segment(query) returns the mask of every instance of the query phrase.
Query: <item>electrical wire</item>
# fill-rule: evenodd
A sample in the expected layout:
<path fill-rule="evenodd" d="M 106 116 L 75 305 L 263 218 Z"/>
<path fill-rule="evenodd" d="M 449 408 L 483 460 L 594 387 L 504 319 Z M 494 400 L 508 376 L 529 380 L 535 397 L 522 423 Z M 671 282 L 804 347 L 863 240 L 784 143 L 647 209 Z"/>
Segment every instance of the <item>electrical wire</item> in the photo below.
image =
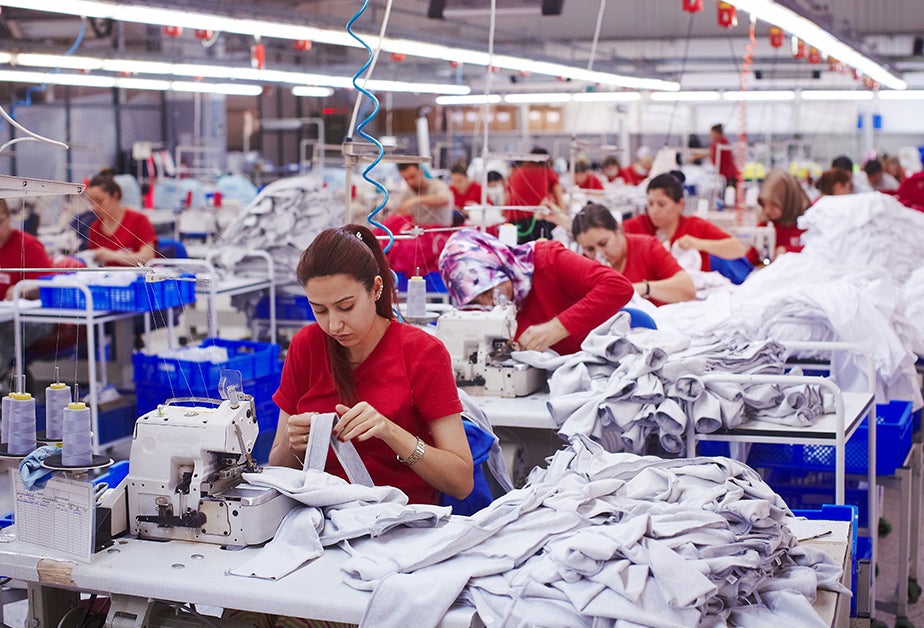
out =
<path fill-rule="evenodd" d="M 349 21 L 346 27 L 348 34 L 360 44 L 368 52 L 368 57 L 364 64 L 357 70 L 352 79 L 353 87 L 362 94 L 358 97 L 366 96 L 373 104 L 373 111 L 357 125 L 355 130 L 359 136 L 375 145 L 377 149 L 377 154 L 375 158 L 362 172 L 362 178 L 382 193 L 382 198 L 378 205 L 367 215 L 367 221 L 372 225 L 386 232 L 389 236 L 389 241 L 382 251 L 387 253 L 394 244 L 394 235 L 388 227 L 375 220 L 375 216 L 384 209 L 388 201 L 389 195 L 387 188 L 368 174 L 381 162 L 384 156 L 384 148 L 377 138 L 365 132 L 365 128 L 377 115 L 380 109 L 380 104 L 375 95 L 364 86 L 359 84 L 359 79 L 371 68 L 376 56 L 371 47 L 352 30 L 353 25 L 364 13 L 368 7 L 368 0 L 364 0 L 363 5 Z M 383 20 L 382 33 L 387 25 L 387 20 Z M 389 0 L 388 6 L 390 11 L 391 1 Z M 381 46 L 382 35 L 378 41 Z"/>
<path fill-rule="evenodd" d="M 695 13 L 690 13 L 688 21 L 688 29 L 685 42 L 685 46 L 680 68 L 679 79 L 682 80 L 685 72 L 685 67 L 688 61 L 692 36 L 693 22 Z M 673 104 L 669 118 L 667 133 L 666 133 L 664 145 L 669 145 L 674 121 L 678 105 L 678 101 L 675 100 Z"/>

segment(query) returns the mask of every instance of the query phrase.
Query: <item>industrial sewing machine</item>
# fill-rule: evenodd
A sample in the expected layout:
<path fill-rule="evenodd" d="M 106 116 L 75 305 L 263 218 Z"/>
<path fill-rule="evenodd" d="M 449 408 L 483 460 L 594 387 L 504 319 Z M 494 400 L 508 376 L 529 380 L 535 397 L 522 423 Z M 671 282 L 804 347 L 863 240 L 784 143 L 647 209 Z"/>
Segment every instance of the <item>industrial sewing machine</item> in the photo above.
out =
<path fill-rule="evenodd" d="M 253 486 L 243 482 L 242 473 L 260 471 L 250 455 L 259 432 L 253 397 L 239 393 L 232 385 L 226 399 L 216 407 L 204 405 L 211 400 L 193 406 L 165 404 L 139 418 L 136 423 L 130 454 L 129 475 L 127 479 L 128 511 L 128 529 L 141 538 L 187 540 L 232 545 L 250 545 L 262 543 L 274 537 L 280 521 L 297 502 L 272 489 Z"/>
<path fill-rule="evenodd" d="M 542 387 L 546 378 L 546 371 L 517 362 L 510 357 L 511 349 L 510 342 L 516 334 L 516 311 L 512 304 L 497 305 L 490 310 L 455 310 L 442 314 L 437 321 L 437 335 L 445 344 L 450 354 L 457 385 L 472 395 L 494 395 L 502 397 L 518 397 L 528 395 Z"/>

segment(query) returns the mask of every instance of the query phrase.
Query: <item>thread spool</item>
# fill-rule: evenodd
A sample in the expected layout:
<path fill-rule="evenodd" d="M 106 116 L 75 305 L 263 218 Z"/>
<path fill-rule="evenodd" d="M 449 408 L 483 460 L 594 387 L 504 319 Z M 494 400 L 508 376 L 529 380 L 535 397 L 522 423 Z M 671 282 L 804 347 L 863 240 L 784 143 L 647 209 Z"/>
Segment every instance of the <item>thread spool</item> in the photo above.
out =
<path fill-rule="evenodd" d="M 11 420 L 11 397 L 9 394 L 0 399 L 0 444 L 7 444 L 9 441 L 9 427 Z"/>
<path fill-rule="evenodd" d="M 416 275 L 408 279 L 407 292 L 407 317 L 414 319 L 423 319 L 426 315 L 426 283 L 422 276 Z"/>
<path fill-rule="evenodd" d="M 84 402 L 70 402 L 63 411 L 63 441 L 61 459 L 62 465 L 72 467 L 89 466 L 93 464 L 91 424 L 91 415 L 89 407 Z"/>
<path fill-rule="evenodd" d="M 499 226 L 498 239 L 502 242 L 510 246 L 516 246 L 518 242 L 517 225 L 510 223 L 505 223 Z"/>
<path fill-rule="evenodd" d="M 24 456 L 36 449 L 36 436 L 35 399 L 28 393 L 11 393 L 10 408 L 9 440 L 7 450 L 10 455 Z"/>
<path fill-rule="evenodd" d="M 71 401 L 71 388 L 66 384 L 58 382 L 49 385 L 45 391 L 46 426 L 45 435 L 46 439 L 50 441 L 57 441 L 61 440 L 63 431 L 63 413 L 65 409 Z"/>

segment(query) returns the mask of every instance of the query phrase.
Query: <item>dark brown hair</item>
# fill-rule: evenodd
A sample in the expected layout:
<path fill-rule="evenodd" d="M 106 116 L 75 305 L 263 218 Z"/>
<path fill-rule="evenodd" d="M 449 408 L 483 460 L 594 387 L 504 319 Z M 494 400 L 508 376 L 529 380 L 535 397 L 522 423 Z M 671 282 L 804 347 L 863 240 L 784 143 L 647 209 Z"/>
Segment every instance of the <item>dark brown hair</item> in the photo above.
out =
<path fill-rule="evenodd" d="M 654 190 L 661 190 L 676 203 L 680 201 L 684 195 L 684 190 L 683 186 L 685 178 L 682 172 L 678 171 L 673 171 L 658 175 L 651 180 L 647 187 L 647 192 Z"/>
<path fill-rule="evenodd" d="M 614 232 L 619 231 L 620 227 L 610 211 L 604 205 L 589 203 L 582 208 L 572 221 L 572 234 L 575 241 L 578 236 L 593 228 L 602 228 Z"/>
<path fill-rule="evenodd" d="M 393 319 L 393 304 L 397 298 L 394 277 L 377 240 L 366 226 L 349 224 L 340 228 L 326 229 L 319 234 L 302 254 L 297 269 L 297 279 L 303 287 L 310 279 L 341 274 L 349 276 L 364 286 L 367 291 L 373 292 L 375 276 L 381 276 L 383 283 L 382 295 L 376 302 L 376 313 L 387 319 Z M 353 403 L 355 399 L 355 383 L 346 350 L 329 335 L 326 339 L 332 374 L 341 400 L 347 403 Z"/>
<path fill-rule="evenodd" d="M 834 195 L 834 185 L 841 184 L 851 183 L 852 179 L 851 174 L 845 170 L 837 168 L 831 168 L 823 173 L 816 181 L 815 186 L 823 195 Z"/>
<path fill-rule="evenodd" d="M 96 187 L 102 188 L 105 193 L 117 199 L 121 200 L 122 196 L 122 191 L 120 186 L 114 179 L 115 172 L 111 169 L 104 169 L 95 175 L 88 183 L 87 188 Z"/>

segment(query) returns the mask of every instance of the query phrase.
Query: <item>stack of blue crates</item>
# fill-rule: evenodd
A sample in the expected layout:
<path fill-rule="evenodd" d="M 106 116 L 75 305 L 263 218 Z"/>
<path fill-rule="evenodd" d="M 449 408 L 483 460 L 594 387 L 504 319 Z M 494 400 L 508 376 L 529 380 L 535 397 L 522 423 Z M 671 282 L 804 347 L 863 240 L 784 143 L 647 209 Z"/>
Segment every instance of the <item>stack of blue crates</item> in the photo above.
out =
<path fill-rule="evenodd" d="M 195 282 L 190 280 L 195 276 L 191 274 L 181 274 L 181 279 L 148 280 L 142 276 L 137 277 L 134 281 L 126 285 L 88 285 L 94 309 L 104 311 L 145 312 L 184 305 L 195 302 Z M 77 309 L 86 309 L 86 299 L 84 294 L 79 288 L 57 284 L 52 277 L 43 277 L 42 280 L 47 280 L 47 286 L 40 286 L 39 295 L 43 307 L 48 308 Z"/>
<path fill-rule="evenodd" d="M 220 398 L 218 386 L 222 369 L 240 370 L 244 393 L 253 395 L 262 439 L 262 432 L 274 431 L 278 417 L 278 411 L 271 397 L 278 387 L 281 375 L 280 348 L 278 344 L 252 341 L 236 341 L 213 338 L 202 342 L 200 347 L 217 346 L 227 349 L 228 361 L 218 364 L 190 361 L 153 354 L 137 353 L 133 355 L 135 384 L 137 397 L 137 411 L 139 416 L 154 409 L 167 399 L 175 397 L 195 397 Z"/>

